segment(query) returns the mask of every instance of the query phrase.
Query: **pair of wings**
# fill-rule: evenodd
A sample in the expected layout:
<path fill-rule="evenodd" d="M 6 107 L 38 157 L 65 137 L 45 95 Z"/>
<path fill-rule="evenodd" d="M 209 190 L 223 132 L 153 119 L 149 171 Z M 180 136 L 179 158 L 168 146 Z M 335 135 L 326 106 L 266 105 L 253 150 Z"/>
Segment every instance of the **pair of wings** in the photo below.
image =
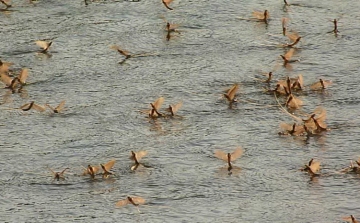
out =
<path fill-rule="evenodd" d="M 298 98 L 291 94 L 290 94 L 286 103 L 286 106 L 291 109 L 297 109 L 304 104 L 303 103 L 299 98 Z"/>
<path fill-rule="evenodd" d="M 46 106 L 47 106 L 52 110 L 55 112 L 55 111 L 58 112 L 62 111 L 64 109 L 66 101 L 64 100 L 62 101 L 61 101 L 59 105 L 57 107 L 53 108 L 49 105 L 47 103 Z"/>
<path fill-rule="evenodd" d="M 234 161 L 238 158 L 243 154 L 243 151 L 241 147 L 238 147 L 235 151 L 230 154 L 230 161 Z M 214 155 L 216 155 L 214 156 L 225 161 L 228 161 L 228 154 L 223 151 L 219 150 L 216 150 Z"/>
<path fill-rule="evenodd" d="M 146 202 L 144 198 L 138 197 L 130 197 L 134 203 L 138 205 L 141 204 L 145 204 L 145 202 Z M 127 197 L 126 199 L 118 201 L 116 204 L 117 207 L 121 207 L 127 205 L 127 204 L 131 204 L 130 200 Z"/>
<path fill-rule="evenodd" d="M 229 88 L 226 94 L 225 95 L 227 96 L 225 96 L 229 101 L 233 101 L 237 92 L 239 88 L 239 85 L 238 84 L 234 84 L 230 89 Z"/>
<path fill-rule="evenodd" d="M 147 155 L 148 152 L 144 150 L 145 151 L 142 151 L 134 152 L 135 156 L 131 153 L 130 159 L 133 160 L 137 159 L 135 160 L 140 161 L 142 158 L 143 157 L 146 155 Z"/>
<path fill-rule="evenodd" d="M 308 167 L 310 168 L 311 172 L 315 174 L 316 173 L 320 170 L 320 161 L 317 161 L 313 159 L 312 158 L 309 162 L 309 163 Z"/>
<path fill-rule="evenodd" d="M 176 103 L 178 104 L 170 105 L 169 108 L 166 109 L 166 111 L 171 112 L 173 114 L 174 114 L 181 108 L 183 103 L 181 102 Z"/>
<path fill-rule="evenodd" d="M 326 88 L 333 83 L 331 82 L 333 81 L 323 80 L 321 79 L 317 82 L 313 83 L 310 87 L 311 90 L 317 90 Z"/>

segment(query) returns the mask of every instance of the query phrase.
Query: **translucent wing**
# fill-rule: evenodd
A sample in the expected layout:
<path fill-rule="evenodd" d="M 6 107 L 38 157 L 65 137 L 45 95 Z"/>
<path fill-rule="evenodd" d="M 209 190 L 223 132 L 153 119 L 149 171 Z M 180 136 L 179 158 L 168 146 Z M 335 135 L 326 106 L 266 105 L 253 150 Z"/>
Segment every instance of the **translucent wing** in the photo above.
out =
<path fill-rule="evenodd" d="M 48 47 L 49 43 L 45 41 L 37 40 L 39 41 L 35 41 L 36 44 L 43 49 L 49 48 Z"/>
<path fill-rule="evenodd" d="M 12 82 L 13 79 L 6 74 L 5 73 L 1 73 L 1 80 L 5 85 L 10 86 Z"/>
<path fill-rule="evenodd" d="M 276 83 L 282 86 L 288 87 L 287 86 L 287 80 L 280 80 Z"/>
<path fill-rule="evenodd" d="M 169 31 L 174 30 L 179 27 L 179 24 L 173 24 L 167 23 L 167 25 L 166 29 Z"/>
<path fill-rule="evenodd" d="M 33 109 L 40 112 L 43 112 L 47 109 L 43 106 L 41 106 L 34 103 L 32 107 L 32 109 Z"/>
<path fill-rule="evenodd" d="M 18 77 L 19 79 L 21 84 L 25 84 L 26 82 L 26 80 L 28 76 L 28 70 L 27 68 L 23 68 L 20 73 Z"/>
<path fill-rule="evenodd" d="M 324 80 L 320 79 L 318 80 L 320 81 L 316 82 L 310 86 L 310 89 L 315 90 L 323 89 L 328 87 L 328 86 L 332 84 L 332 81 Z"/>
<path fill-rule="evenodd" d="M 257 11 L 253 11 L 252 13 L 253 17 L 254 17 L 261 20 L 265 18 L 264 13 L 264 12 Z"/>
<path fill-rule="evenodd" d="M 142 158 L 143 157 L 146 155 L 147 155 L 148 152 L 144 150 L 145 151 L 139 151 L 135 153 L 135 154 L 137 161 L 140 161 Z"/>
<path fill-rule="evenodd" d="M 95 174 L 99 171 L 101 167 L 99 166 L 91 166 L 94 173 Z M 91 174 L 89 170 L 87 168 L 83 173 L 83 175 Z"/>
<path fill-rule="evenodd" d="M 322 107 L 318 107 L 314 110 L 313 114 L 317 115 L 315 117 L 317 121 L 319 121 L 323 122 L 326 118 L 326 110 Z"/>
<path fill-rule="evenodd" d="M 286 60 L 290 60 L 293 55 L 295 51 L 295 49 L 291 48 L 284 56 Z"/>
<path fill-rule="evenodd" d="M 326 89 L 328 86 L 332 84 L 332 81 L 328 80 L 323 80 L 323 84 Z"/>
<path fill-rule="evenodd" d="M 131 197 L 131 198 L 135 204 L 145 204 L 146 202 L 144 198 L 138 197 Z"/>
<path fill-rule="evenodd" d="M 99 166 L 92 166 L 94 173 L 95 175 L 98 171 L 99 173 L 99 171 L 101 167 Z"/>
<path fill-rule="evenodd" d="M 121 207 L 126 205 L 130 203 L 128 200 L 129 199 L 123 199 L 125 200 L 121 200 L 116 203 L 117 208 L 118 207 Z"/>
<path fill-rule="evenodd" d="M 287 33 L 287 37 L 288 37 L 290 41 L 294 42 L 300 37 L 298 33 L 293 31 L 294 32 L 292 32 L 288 34 Z"/>
<path fill-rule="evenodd" d="M 174 10 L 168 5 L 174 0 L 162 0 L 162 2 L 167 9 L 172 10 Z"/>
<path fill-rule="evenodd" d="M 57 174 L 50 168 L 48 168 L 53 175 L 55 176 Z"/>
<path fill-rule="evenodd" d="M 174 105 L 168 106 L 170 107 L 166 110 L 173 113 L 174 114 L 181 108 L 183 103 L 181 102 L 178 103 Z"/>
<path fill-rule="evenodd" d="M 55 109 L 51 106 L 49 104 L 45 104 L 45 106 L 46 106 L 52 110 L 53 111 L 55 111 Z"/>
<path fill-rule="evenodd" d="M 233 101 L 234 98 L 238 90 L 239 86 L 238 84 L 234 84 L 229 90 L 226 95 L 227 95 L 228 99 L 228 100 Z"/>
<path fill-rule="evenodd" d="M 313 160 L 311 163 L 311 165 L 309 166 L 311 170 L 313 173 L 317 173 L 320 169 L 320 162 L 318 161 Z"/>
<path fill-rule="evenodd" d="M 9 67 L 13 65 L 13 63 L 1 61 L 0 59 L 0 73 L 3 72 L 7 72 L 9 71 Z"/>
<path fill-rule="evenodd" d="M 238 158 L 243 154 L 243 151 L 241 147 L 239 147 L 232 153 L 231 154 L 231 161 L 234 161 Z"/>
<path fill-rule="evenodd" d="M 30 102 L 32 103 L 27 103 L 21 106 L 19 109 L 26 111 L 30 109 L 28 108 L 33 105 L 32 104 L 35 102 Z"/>
<path fill-rule="evenodd" d="M 62 175 L 65 173 L 65 171 L 69 169 L 70 168 L 66 168 L 59 174 Z"/>
<path fill-rule="evenodd" d="M 112 160 L 110 161 L 104 165 L 103 165 L 106 170 L 109 171 L 114 165 L 116 161 L 114 160 Z"/>
<path fill-rule="evenodd" d="M 304 83 L 303 79 L 303 75 L 301 74 L 299 74 L 297 81 L 298 84 L 301 89 L 305 88 L 304 87 L 303 81 Z"/>
<path fill-rule="evenodd" d="M 65 100 L 61 101 L 59 105 L 53 110 L 56 110 L 58 112 L 59 112 L 63 110 L 65 105 Z"/>
<path fill-rule="evenodd" d="M 214 154 L 215 156 L 216 157 L 225 161 L 228 161 L 228 157 L 227 153 L 224 152 L 220 150 L 216 150 Z"/>
<path fill-rule="evenodd" d="M 153 104 L 154 108 L 157 110 L 159 110 L 161 107 L 164 101 L 164 98 L 162 97 L 158 98 Z"/>
<path fill-rule="evenodd" d="M 286 123 L 282 122 L 281 124 L 280 122 L 280 128 L 287 131 L 292 131 L 293 127 L 293 125 L 291 124 Z"/>
<path fill-rule="evenodd" d="M 284 17 L 283 17 L 281 21 L 282 21 L 282 27 L 285 28 L 286 27 L 289 20 L 288 18 Z"/>
<path fill-rule="evenodd" d="M 292 95 L 289 95 L 286 105 L 287 107 L 292 109 L 296 109 L 301 108 L 299 107 L 304 104 L 303 103 L 302 101 L 291 94 Z"/>
<path fill-rule="evenodd" d="M 296 125 L 295 130 L 293 133 L 294 136 L 298 136 L 303 134 L 305 131 L 305 130 L 304 126 L 297 126 Z"/>
<path fill-rule="evenodd" d="M 321 83 L 320 82 L 320 81 L 313 83 L 310 87 L 310 89 L 315 90 L 322 89 L 323 88 Z"/>

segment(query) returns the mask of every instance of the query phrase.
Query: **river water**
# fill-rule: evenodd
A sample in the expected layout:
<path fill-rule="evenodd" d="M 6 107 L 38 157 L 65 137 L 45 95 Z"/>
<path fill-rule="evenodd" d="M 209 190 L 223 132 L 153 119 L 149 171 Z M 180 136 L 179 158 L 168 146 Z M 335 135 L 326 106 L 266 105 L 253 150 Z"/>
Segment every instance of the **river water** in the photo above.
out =
<path fill-rule="evenodd" d="M 160 0 L 138 1 L 95 1 L 85 5 L 83 1 L 36 1 L 14 0 L 9 11 L 0 11 L 0 55 L 2 60 L 13 62 L 13 69 L 29 68 L 28 83 L 22 93 L 11 94 L 8 89 L 0 89 L 2 100 L 0 116 L 0 174 L 0 217 L 3 222 L 215 222 L 342 222 L 342 216 L 359 215 L 359 176 L 337 173 L 353 160 L 358 160 L 359 126 L 359 44 L 360 1 L 288 1 L 302 4 L 284 8 L 282 0 L 254 1 L 197 1 L 175 0 L 171 5 L 173 11 L 166 10 Z M 292 118 L 280 110 L 273 95 L 263 93 L 268 86 L 253 79 L 261 72 L 274 72 L 274 80 L 303 74 L 306 87 L 322 78 L 334 82 L 326 91 L 316 92 L 307 89 L 297 94 L 305 103 L 295 114 L 310 113 L 318 106 L 325 107 L 328 115 L 326 122 L 331 130 L 324 134 L 306 139 L 299 137 L 279 137 L 280 122 L 293 122 Z M 297 31 L 302 38 L 293 58 L 301 61 L 291 64 L 291 69 L 282 67 L 280 55 L 287 51 L 273 43 L 287 43 L 287 38 L 282 36 L 281 17 L 290 18 L 289 29 Z M 164 107 L 182 100 L 184 105 L 177 113 L 182 117 L 150 120 L 138 111 L 148 109 L 150 103 L 160 96 L 165 98 Z M 83 166 L 104 163 L 112 159 L 117 161 L 112 170 L 116 175 L 104 180 L 99 175 L 93 180 L 88 176 L 81 176 Z M 227 174 L 226 163 L 213 157 L 216 149 L 232 152 L 238 145 L 244 149 L 244 155 L 233 163 L 237 168 L 231 176 Z M 46 112 L 11 110 L 31 101 L 41 104 L 48 103 L 54 106 L 66 99 L 65 110 L 59 114 Z M 134 171 L 130 170 L 131 162 L 128 158 L 131 150 L 148 150 L 148 155 L 141 160 L 150 168 Z M 132 206 L 116 208 L 115 203 L 129 195 L 144 197 L 148 203 L 139 207 L 140 213 Z M 322 163 L 321 176 L 311 179 L 308 174 L 298 170 L 313 157 Z M 230 109 L 226 101 L 221 98 L 222 92 L 236 83 L 240 84 L 238 103 Z M 241 19 L 251 17 L 252 10 L 270 11 L 269 24 Z M 120 64 L 124 57 L 109 47 L 116 44 L 134 54 L 145 54 L 148 56 L 131 58 Z M 53 42 L 48 55 L 39 54 L 35 41 L 43 38 Z M 59 171 L 67 167 L 66 181 L 52 182 L 52 174 L 46 167 Z M 167 42 L 164 20 L 178 24 L 179 33 L 174 33 Z M 327 33 L 333 29 L 331 19 L 339 19 L 339 34 Z"/>

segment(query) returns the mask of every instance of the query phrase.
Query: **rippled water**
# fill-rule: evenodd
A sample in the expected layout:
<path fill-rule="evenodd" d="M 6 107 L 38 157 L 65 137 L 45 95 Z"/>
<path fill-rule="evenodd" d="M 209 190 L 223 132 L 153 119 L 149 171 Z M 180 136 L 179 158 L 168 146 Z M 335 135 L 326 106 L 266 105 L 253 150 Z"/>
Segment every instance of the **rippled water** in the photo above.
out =
<path fill-rule="evenodd" d="M 116 221 L 173 222 L 341 222 L 341 217 L 359 213 L 359 177 L 335 173 L 358 158 L 359 128 L 359 52 L 359 1 L 297 1 L 303 6 L 291 6 L 284 12 L 282 0 L 256 1 L 173 1 L 173 11 L 167 11 L 160 1 L 95 1 L 86 6 L 83 1 L 38 1 L 33 4 L 14 0 L 10 12 L 0 12 L 0 34 L 1 60 L 13 62 L 15 71 L 25 66 L 31 70 L 24 94 L 9 94 L 8 89 L 0 89 L 4 104 L 0 106 L 0 131 L 1 135 L 0 214 L 1 220 L 9 222 L 112 222 Z M 303 74 L 307 86 L 320 78 L 332 80 L 334 84 L 322 93 L 307 91 L 300 97 L 306 102 L 300 111 L 309 113 L 320 104 L 328 111 L 327 125 L 333 130 L 323 135 L 306 140 L 278 136 L 280 122 L 292 122 L 291 118 L 278 109 L 274 96 L 262 93 L 266 86 L 252 79 L 261 71 L 267 72 L 275 69 L 274 74 L 276 79 Z M 277 65 L 286 50 L 274 46 L 272 42 L 286 43 L 287 39 L 281 36 L 281 17 L 290 17 L 289 28 L 298 31 L 303 38 L 294 57 L 302 61 L 292 64 L 292 71 Z M 145 109 L 159 96 L 165 96 L 165 105 L 182 100 L 184 104 L 179 113 L 183 118 L 150 121 L 137 111 Z M 118 160 L 113 169 L 117 176 L 105 180 L 80 176 L 83 165 L 104 163 L 113 158 Z M 224 162 L 213 157 L 214 149 L 233 150 L 241 145 L 245 152 L 234 164 L 242 170 L 228 177 Z M 66 99 L 66 110 L 61 114 L 14 111 L 7 108 L 16 108 L 33 100 L 40 104 L 48 103 L 54 105 Z M 130 171 L 131 162 L 128 158 L 130 150 L 148 150 L 149 154 L 143 160 L 150 168 L 135 172 Z M 324 176 L 311 180 L 309 176 L 298 170 L 312 158 L 320 159 Z M 240 83 L 239 102 L 232 110 L 221 97 L 222 91 L 234 83 Z M 143 196 L 148 204 L 140 207 L 141 214 L 132 206 L 115 209 L 115 203 L 128 195 Z M 124 58 L 108 47 L 116 43 L 132 53 L 147 53 L 153 56 L 131 58 L 122 64 L 117 63 Z M 268 25 L 239 19 L 251 17 L 251 11 L 268 9 L 272 18 Z M 40 39 L 51 39 L 53 43 L 50 57 L 35 53 L 39 50 L 34 41 Z M 57 170 L 70 167 L 66 182 L 53 182 L 47 166 Z M 180 33 L 166 41 L 164 16 L 167 21 L 179 24 Z M 339 17 L 339 36 L 327 32 L 334 28 L 329 20 Z"/>

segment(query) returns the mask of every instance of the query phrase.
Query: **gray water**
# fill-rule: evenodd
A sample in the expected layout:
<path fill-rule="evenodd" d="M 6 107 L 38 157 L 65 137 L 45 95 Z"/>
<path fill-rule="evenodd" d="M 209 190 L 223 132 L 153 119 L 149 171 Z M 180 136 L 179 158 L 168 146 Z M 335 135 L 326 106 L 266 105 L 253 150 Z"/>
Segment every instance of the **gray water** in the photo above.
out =
<path fill-rule="evenodd" d="M 12 12 L 0 12 L 0 55 L 2 60 L 13 62 L 15 71 L 25 66 L 30 69 L 28 84 L 22 94 L 10 94 L 8 89 L 0 89 L 3 103 L 0 107 L 0 173 L 0 220 L 6 222 L 134 222 L 342 222 L 341 217 L 352 215 L 359 216 L 359 176 L 336 173 L 360 156 L 358 149 L 359 137 L 359 74 L 359 1 L 297 1 L 303 6 L 291 6 L 284 12 L 282 0 L 256 1 L 195 1 L 175 0 L 171 5 L 174 11 L 168 11 L 159 0 L 134 2 L 126 1 L 91 1 L 87 7 L 82 1 L 38 1 L 32 4 L 24 0 L 13 0 Z M 273 95 L 264 94 L 263 89 L 269 86 L 253 80 L 259 71 L 268 72 L 273 70 L 276 80 L 303 74 L 306 87 L 321 78 L 335 82 L 325 91 L 320 93 L 307 90 L 299 95 L 305 105 L 294 114 L 309 113 L 319 106 L 323 106 L 328 112 L 327 124 L 332 130 L 316 138 L 278 137 L 279 122 L 292 122 L 292 118 L 280 111 Z M 301 62 L 292 64 L 292 71 L 278 65 L 286 50 L 269 42 L 287 43 L 287 39 L 281 35 L 281 17 L 290 17 L 289 28 L 297 31 L 303 38 L 294 57 Z M 149 109 L 149 103 L 161 96 L 165 97 L 164 107 L 182 100 L 184 105 L 178 112 L 183 118 L 150 120 L 138 110 Z M 103 181 L 100 176 L 93 180 L 86 176 L 81 176 L 83 166 L 105 163 L 111 159 L 118 160 L 112 170 L 116 175 Z M 238 145 L 244 149 L 244 155 L 233 164 L 242 169 L 229 177 L 224 162 L 213 157 L 214 150 L 233 151 Z M 55 105 L 66 99 L 66 110 L 60 114 L 42 113 L 11 110 L 31 101 Z M 128 158 L 131 150 L 147 150 L 148 154 L 142 161 L 152 167 L 134 172 L 130 170 L 131 162 Z M 231 110 L 221 97 L 222 91 L 235 83 L 240 84 L 237 104 Z M 145 197 L 147 204 L 140 207 L 140 215 L 132 205 L 116 209 L 115 203 L 128 195 Z M 322 161 L 321 176 L 311 180 L 308 174 L 298 170 L 312 158 Z M 153 56 L 132 58 L 119 65 L 123 57 L 108 47 L 117 44 L 133 53 L 149 53 Z M 237 19 L 251 17 L 251 11 L 269 9 L 271 19 L 268 26 L 262 23 Z M 52 39 L 51 58 L 37 53 L 39 49 L 34 42 L 39 39 Z M 167 41 L 163 16 L 168 21 L 179 24 L 180 33 Z M 70 168 L 66 181 L 52 182 L 52 176 L 47 166 L 59 171 L 66 167 Z M 334 28 L 330 20 L 340 17 L 338 37 L 329 32 Z"/>

